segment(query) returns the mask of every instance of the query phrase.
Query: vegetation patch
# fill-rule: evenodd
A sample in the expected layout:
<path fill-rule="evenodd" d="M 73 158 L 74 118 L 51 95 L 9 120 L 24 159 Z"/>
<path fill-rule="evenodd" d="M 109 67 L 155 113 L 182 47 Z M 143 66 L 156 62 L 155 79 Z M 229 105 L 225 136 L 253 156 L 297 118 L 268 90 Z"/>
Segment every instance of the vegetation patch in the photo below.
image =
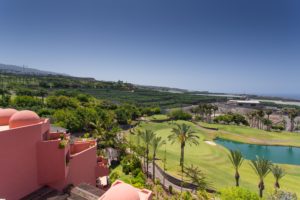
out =
<path fill-rule="evenodd" d="M 181 179 L 180 154 L 180 145 L 176 143 L 172 144 L 168 139 L 168 137 L 172 132 L 172 128 L 176 127 L 176 124 L 180 124 L 184 123 L 190 125 L 195 132 L 195 134 L 199 136 L 199 145 L 187 145 L 185 149 L 185 166 L 192 164 L 204 173 L 212 186 L 218 190 L 225 187 L 235 186 L 235 180 L 234 176 L 235 172 L 231 162 L 228 157 L 229 151 L 220 145 L 214 146 L 205 143 L 205 140 L 211 140 L 218 135 L 220 131 L 213 131 L 199 128 L 198 126 L 190 122 L 178 120 L 180 121 L 157 123 L 150 122 L 146 123 L 141 123 L 135 130 L 143 130 L 150 129 L 158 136 L 167 142 L 165 147 L 158 149 L 157 154 L 157 163 L 162 169 L 164 165 L 163 160 L 165 153 L 164 149 L 166 148 L 166 172 L 180 179 Z M 280 186 L 284 191 L 296 191 L 297 195 L 300 195 L 298 191 L 298 183 L 300 182 L 300 178 L 299 174 L 300 166 L 292 165 L 284 165 L 280 164 L 279 166 L 285 169 L 286 175 L 282 178 Z M 258 179 L 250 165 L 249 160 L 245 160 L 239 169 L 240 179 L 240 186 L 249 189 L 251 192 L 258 193 L 258 189 L 257 185 Z M 251 136 L 255 136 L 263 138 L 267 138 L 276 136 L 280 138 L 285 133 L 272 133 L 265 131 L 252 128 L 229 125 L 229 127 L 234 128 L 233 133 L 238 134 L 236 130 L 242 132 L 239 134 L 251 134 Z M 270 173 L 265 179 L 265 194 L 269 194 L 273 193 L 275 180 L 273 176 Z M 129 141 L 134 142 L 137 140 L 137 136 L 132 134 L 128 134 L 127 137 Z M 211 125 L 211 126 L 220 128 L 228 126 L 226 125 Z M 291 133 L 292 136 L 296 138 L 296 134 Z M 231 131 L 228 128 L 227 131 Z M 152 151 L 150 146 L 150 152 Z"/>

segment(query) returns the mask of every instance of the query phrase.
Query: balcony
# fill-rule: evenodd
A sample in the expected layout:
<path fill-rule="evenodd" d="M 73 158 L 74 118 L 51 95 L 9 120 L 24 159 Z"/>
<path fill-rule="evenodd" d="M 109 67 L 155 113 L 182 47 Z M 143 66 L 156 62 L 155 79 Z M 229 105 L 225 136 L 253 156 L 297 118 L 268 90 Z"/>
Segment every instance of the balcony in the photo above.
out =
<path fill-rule="evenodd" d="M 77 154 L 88 149 L 96 146 L 96 141 L 94 140 L 77 140 L 79 141 L 75 141 L 72 145 L 71 143 L 70 150 L 70 154 L 73 155 Z"/>
<path fill-rule="evenodd" d="M 48 138 L 46 139 L 51 140 L 56 140 L 64 138 L 65 139 L 69 140 L 70 138 L 70 134 L 69 134 L 62 132 L 53 132 L 48 134 Z"/>

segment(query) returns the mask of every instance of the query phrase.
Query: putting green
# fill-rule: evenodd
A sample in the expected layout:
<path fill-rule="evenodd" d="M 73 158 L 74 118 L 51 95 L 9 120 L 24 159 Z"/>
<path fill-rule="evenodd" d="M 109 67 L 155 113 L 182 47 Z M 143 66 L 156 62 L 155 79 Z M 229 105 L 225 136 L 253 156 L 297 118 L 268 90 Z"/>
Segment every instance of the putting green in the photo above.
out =
<path fill-rule="evenodd" d="M 167 139 L 176 123 L 185 123 L 191 125 L 200 138 L 198 146 L 192 145 L 193 146 L 186 145 L 185 152 L 185 165 L 193 164 L 197 166 L 207 175 L 207 179 L 211 182 L 213 186 L 217 189 L 233 186 L 235 185 L 234 174 L 233 168 L 228 158 L 228 150 L 222 146 L 207 144 L 204 140 L 211 140 L 219 134 L 213 131 L 198 128 L 197 126 L 190 122 L 182 121 L 177 121 L 175 122 L 153 123 L 152 122 L 142 123 L 140 125 L 137 129 L 151 129 L 159 136 L 163 137 L 167 142 L 166 146 L 167 152 L 167 172 L 175 176 L 180 177 L 179 159 L 180 151 L 180 145 L 175 143 L 172 145 Z M 282 189 L 285 190 L 297 193 L 300 197 L 300 166 L 292 165 L 280 165 L 285 169 L 287 174 L 280 182 Z M 258 191 L 257 187 L 258 183 L 258 177 L 250 166 L 248 160 L 245 160 L 240 170 L 240 185 L 253 191 Z M 271 173 L 266 177 L 265 184 L 265 194 L 269 194 L 273 191 L 274 179 Z M 164 146 L 158 152 L 158 158 L 162 159 L 164 154 Z M 128 137 L 133 143 L 136 139 L 136 136 L 132 135 Z M 162 166 L 162 163 L 158 160 L 158 164 Z M 258 138 L 264 138 L 261 134 Z M 255 130 L 252 136 L 255 137 Z"/>

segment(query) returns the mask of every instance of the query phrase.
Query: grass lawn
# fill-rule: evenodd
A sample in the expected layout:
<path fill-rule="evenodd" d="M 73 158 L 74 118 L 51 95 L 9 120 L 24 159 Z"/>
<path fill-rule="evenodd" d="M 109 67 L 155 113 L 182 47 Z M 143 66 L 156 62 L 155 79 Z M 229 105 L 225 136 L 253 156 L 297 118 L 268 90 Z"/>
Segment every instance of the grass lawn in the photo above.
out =
<path fill-rule="evenodd" d="M 276 145 L 293 146 L 300 147 L 300 134 L 298 133 L 284 132 L 274 132 L 266 131 L 254 128 L 239 126 L 232 125 L 210 124 L 209 124 L 201 122 L 199 124 L 202 126 L 206 127 L 217 128 L 220 130 L 219 131 L 215 131 L 216 136 L 217 136 L 224 139 L 229 139 L 235 141 L 254 144 Z"/>
<path fill-rule="evenodd" d="M 124 172 L 123 174 L 122 167 L 123 166 L 119 165 L 118 166 L 110 171 L 110 174 L 114 172 L 117 172 L 120 176 L 118 179 L 123 181 L 127 183 L 130 183 L 130 179 L 134 178 L 129 174 L 127 176 Z"/>
<path fill-rule="evenodd" d="M 162 114 L 155 114 L 157 115 L 148 116 L 150 117 L 145 117 L 146 119 L 151 121 L 152 120 L 166 120 L 170 118 L 166 115 Z"/>
<path fill-rule="evenodd" d="M 187 145 L 185 149 L 185 164 L 187 165 L 192 164 L 198 166 L 206 174 L 208 179 L 216 189 L 234 186 L 235 182 L 234 177 L 234 170 L 227 156 L 228 150 L 220 145 L 214 146 L 205 143 L 205 140 L 211 140 L 218 134 L 217 131 L 211 131 L 199 128 L 191 122 L 177 121 L 176 123 L 186 123 L 192 126 L 200 138 L 200 144 L 197 146 L 191 146 Z M 171 144 L 167 140 L 168 134 L 169 136 L 175 124 L 171 122 L 157 123 L 148 122 L 146 123 L 141 123 L 138 128 L 145 129 L 151 129 L 159 136 L 163 137 L 167 142 L 166 146 L 167 152 L 167 171 L 171 174 L 180 177 L 179 158 L 180 152 L 180 148 L 179 144 Z M 299 187 L 300 183 L 300 166 L 292 165 L 280 165 L 286 170 L 287 174 L 281 181 L 282 189 L 294 192 L 296 192 L 299 197 L 300 193 Z M 240 182 L 241 186 L 256 192 L 257 191 L 258 179 L 252 168 L 250 167 L 248 159 L 243 164 L 240 170 L 241 180 Z M 266 179 L 265 187 L 266 185 L 265 194 L 269 193 L 273 191 L 274 179 L 271 173 L 269 174 Z M 282 139 L 280 138 L 288 138 L 288 136 L 284 136 L 280 137 L 279 134 L 286 134 L 284 133 L 268 133 L 266 137 Z M 163 159 L 164 148 L 161 148 L 158 152 L 158 157 Z M 134 135 L 127 136 L 132 142 L 136 139 Z M 297 138 L 292 133 L 290 140 Z M 255 132 L 254 132 L 249 135 L 255 137 Z M 247 135 L 247 131 L 244 133 L 240 133 Z M 158 162 L 161 166 L 162 166 L 162 163 Z M 261 135 L 256 137 L 262 137 Z M 225 130 L 229 131 L 230 129 Z M 296 139 L 300 139 L 300 137 Z"/>

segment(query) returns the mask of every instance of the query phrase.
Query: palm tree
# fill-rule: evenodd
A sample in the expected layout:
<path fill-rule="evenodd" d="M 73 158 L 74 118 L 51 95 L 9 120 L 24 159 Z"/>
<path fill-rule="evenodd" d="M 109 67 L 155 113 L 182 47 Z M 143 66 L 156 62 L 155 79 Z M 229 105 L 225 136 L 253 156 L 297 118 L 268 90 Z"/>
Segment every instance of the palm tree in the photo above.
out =
<path fill-rule="evenodd" d="M 271 170 L 272 162 L 268 160 L 261 158 L 260 158 L 257 156 L 256 160 L 251 160 L 251 166 L 255 172 L 258 176 L 259 178 L 259 182 L 258 186 L 259 190 L 259 195 L 262 199 L 263 193 L 264 188 L 265 190 L 264 183 L 264 178 L 269 174 Z"/>
<path fill-rule="evenodd" d="M 197 167 L 192 164 L 189 166 L 184 168 L 184 174 L 190 179 L 191 183 L 192 183 L 196 186 L 195 191 L 202 190 L 200 191 L 207 189 L 210 185 L 206 180 L 205 174 Z"/>
<path fill-rule="evenodd" d="M 213 104 L 212 110 L 213 108 L 213 115 L 215 119 L 215 114 L 217 110 L 218 112 L 218 106 L 214 105 Z"/>
<path fill-rule="evenodd" d="M 97 119 L 95 122 L 90 122 L 90 126 L 92 127 L 93 131 L 92 130 L 93 134 L 93 137 L 98 140 L 99 138 L 100 140 L 103 136 L 104 130 L 102 127 L 103 125 L 101 121 Z"/>
<path fill-rule="evenodd" d="M 294 131 L 295 119 L 298 115 L 298 113 L 296 109 L 285 109 L 286 114 L 287 113 L 290 120 L 291 125 L 290 130 L 292 132 Z"/>
<path fill-rule="evenodd" d="M 276 165 L 275 165 L 271 167 L 271 170 L 274 177 L 276 181 L 275 182 L 275 188 L 279 188 L 278 189 L 280 188 L 279 180 L 283 177 L 285 176 L 285 172 L 280 166 Z"/>
<path fill-rule="evenodd" d="M 184 162 L 184 152 L 185 146 L 187 143 L 191 145 L 193 144 L 198 145 L 199 143 L 198 138 L 199 140 L 199 138 L 191 128 L 191 126 L 189 126 L 184 123 L 182 124 L 176 124 L 176 127 L 172 129 L 172 134 L 168 136 L 169 142 L 170 140 L 173 145 L 176 142 L 180 144 L 181 151 L 180 158 L 180 163 L 182 175 L 182 182 L 183 184 L 183 180 Z M 181 187 L 181 193 L 182 191 L 182 185 Z"/>
<path fill-rule="evenodd" d="M 102 148 L 101 149 L 108 147 L 113 147 L 117 146 L 116 141 L 117 143 L 116 136 L 115 132 L 111 131 L 106 131 L 103 127 L 103 123 L 98 119 L 94 122 L 90 122 L 90 126 L 91 126 L 93 130 L 92 129 L 93 138 L 95 138 L 97 140 L 98 148 Z"/>
<path fill-rule="evenodd" d="M 137 137 L 138 135 L 137 140 L 137 144 L 138 150 L 137 152 L 141 154 L 143 161 L 143 165 L 145 168 L 146 164 L 145 162 L 146 156 L 146 146 L 142 145 L 141 142 L 142 135 L 145 133 L 139 130 L 137 132 Z"/>
<path fill-rule="evenodd" d="M 263 124 L 266 126 L 266 130 L 269 131 L 271 130 L 272 125 L 272 121 L 269 119 L 263 119 Z"/>
<path fill-rule="evenodd" d="M 266 114 L 268 118 L 269 119 L 270 119 L 270 115 L 274 112 L 270 109 L 268 109 L 267 111 L 266 109 Z"/>
<path fill-rule="evenodd" d="M 152 140 L 153 156 L 152 164 L 153 174 L 152 172 L 153 177 L 152 177 L 153 179 L 153 183 L 155 180 L 155 163 L 157 150 L 163 145 L 166 143 L 164 139 L 163 141 L 161 137 L 154 136 L 153 140 Z"/>
<path fill-rule="evenodd" d="M 149 130 L 144 130 L 146 131 L 141 132 L 141 138 L 143 141 L 146 147 L 146 152 L 145 150 L 146 158 L 146 168 L 147 178 L 149 177 L 149 173 L 148 175 L 149 169 L 149 149 L 151 142 L 153 139 L 155 135 L 153 131 Z"/>
<path fill-rule="evenodd" d="M 166 141 L 165 144 L 164 156 L 163 161 L 163 169 L 165 174 L 167 168 L 166 167 L 167 161 L 166 152 L 167 154 L 166 147 Z M 165 186 L 165 176 L 163 176 L 163 186 Z"/>
<path fill-rule="evenodd" d="M 241 152 L 238 150 L 235 151 L 231 150 L 230 149 L 230 154 L 228 156 L 231 162 L 235 169 L 235 173 L 236 187 L 239 187 L 239 182 L 240 176 L 239 171 L 238 171 L 244 160 L 244 159 Z"/>
<path fill-rule="evenodd" d="M 258 129 L 261 129 L 262 125 L 262 121 L 265 115 L 264 111 L 263 110 L 259 110 L 257 111 L 258 125 Z"/>

